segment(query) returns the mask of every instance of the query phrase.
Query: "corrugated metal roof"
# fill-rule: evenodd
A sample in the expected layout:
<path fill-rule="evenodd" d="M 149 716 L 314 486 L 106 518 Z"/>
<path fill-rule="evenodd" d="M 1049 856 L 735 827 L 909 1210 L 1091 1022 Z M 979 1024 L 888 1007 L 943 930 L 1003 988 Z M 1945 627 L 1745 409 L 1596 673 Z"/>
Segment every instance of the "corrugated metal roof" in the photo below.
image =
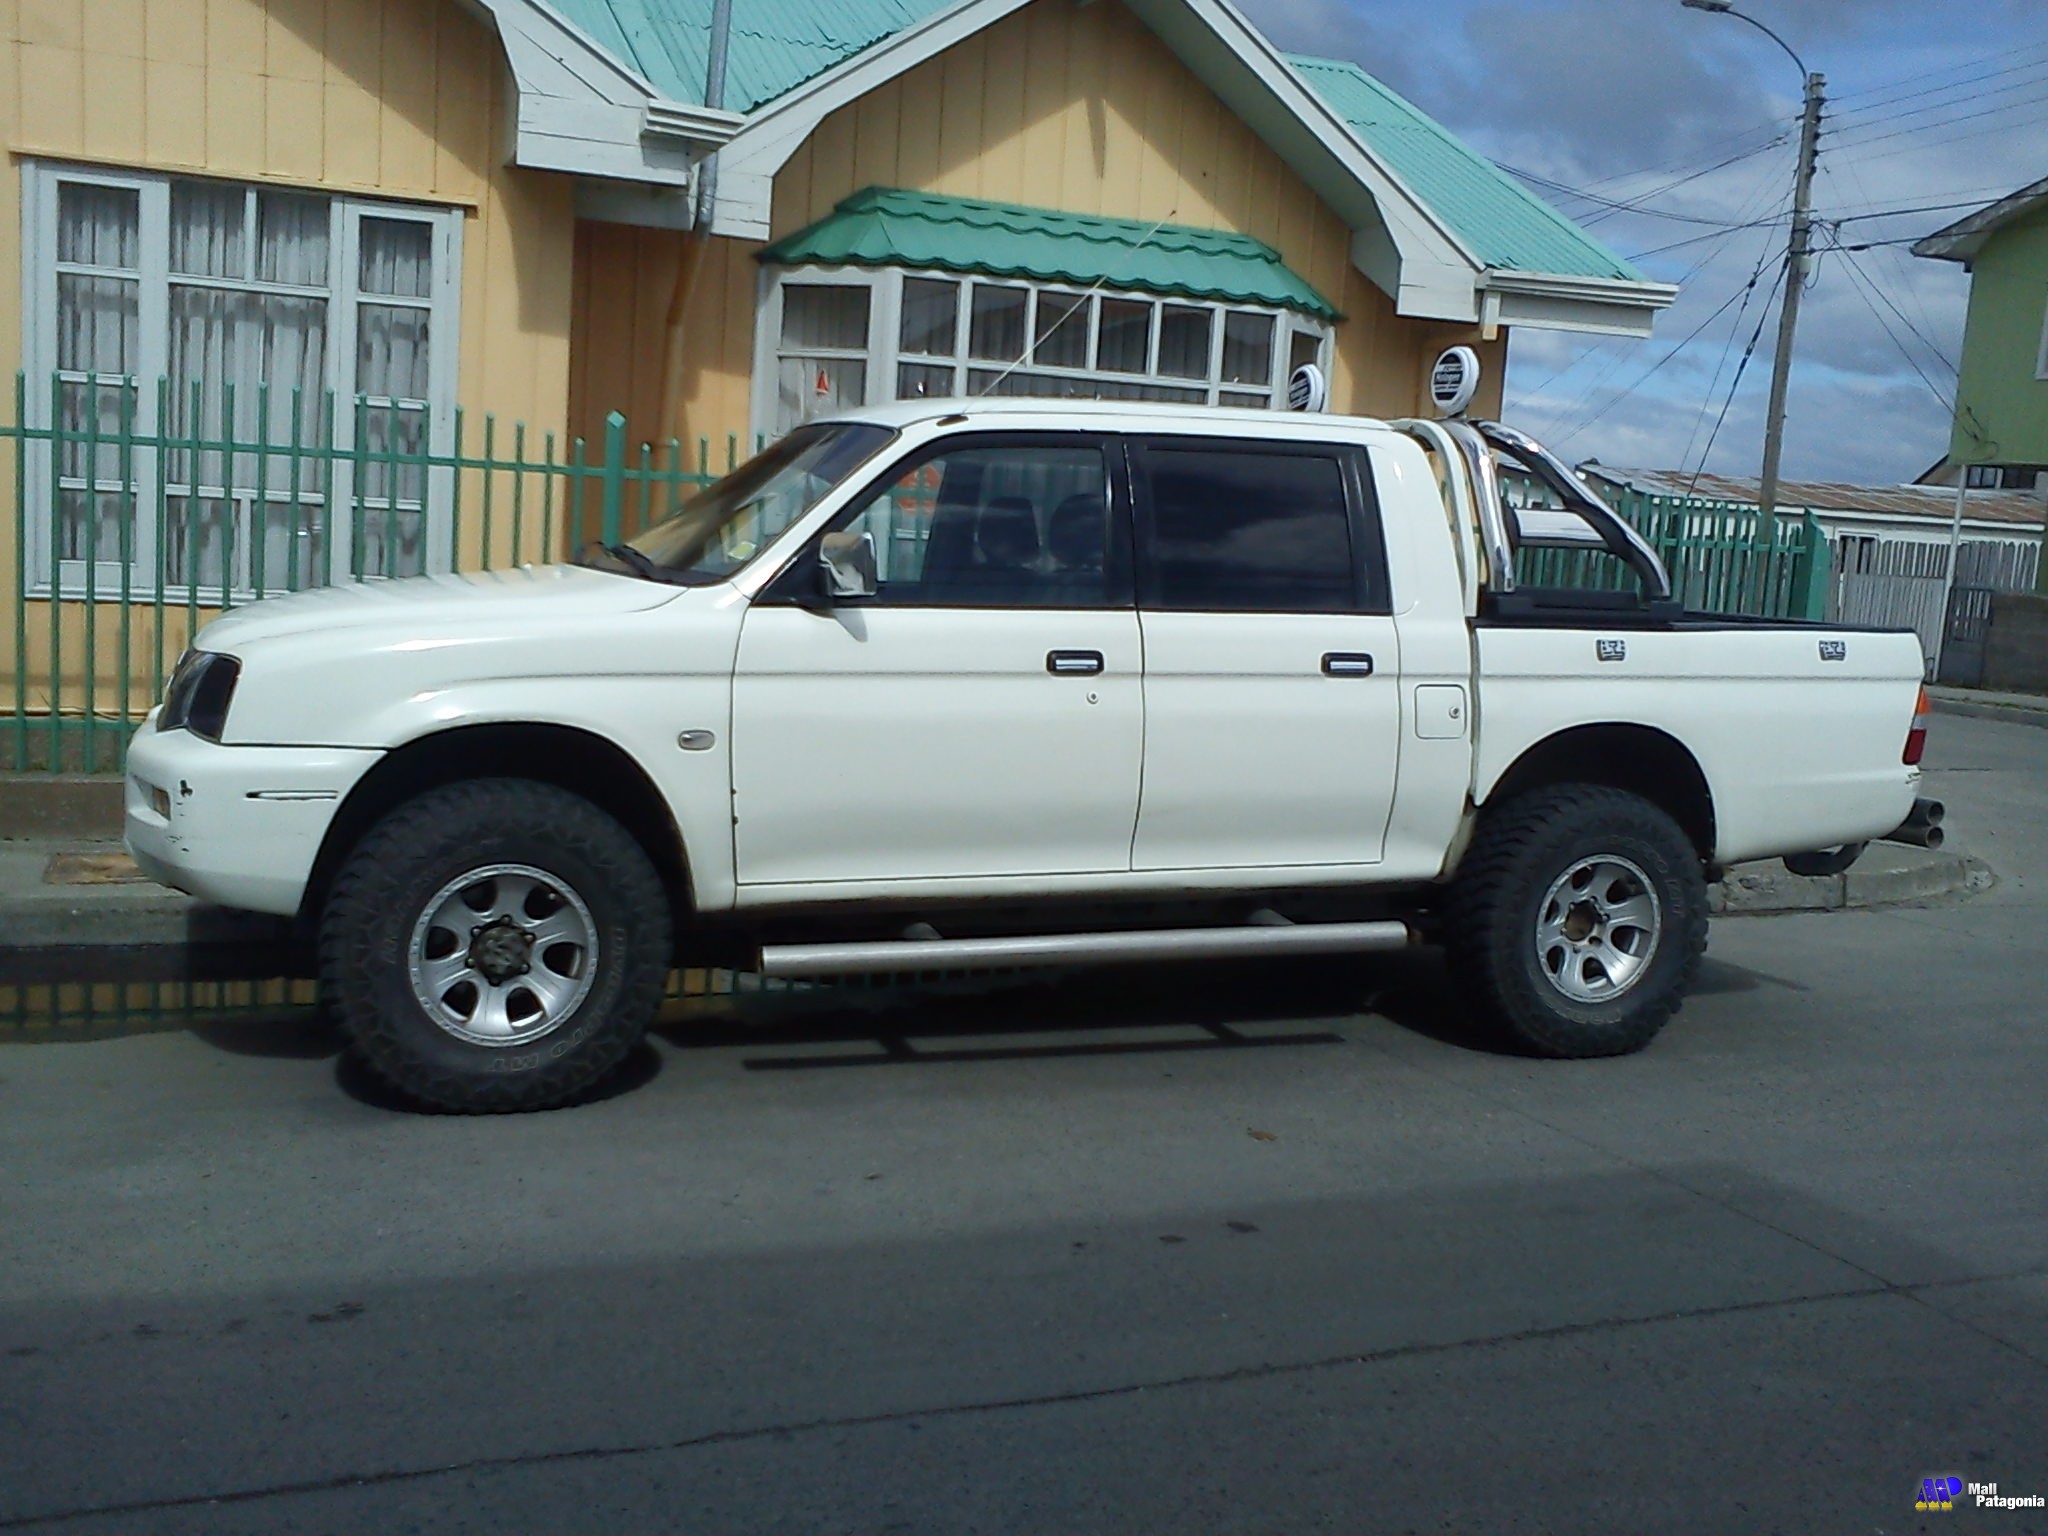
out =
<path fill-rule="evenodd" d="M 841 202 L 830 216 L 770 246 L 760 258 L 774 264 L 905 266 L 980 275 L 1007 276 L 1275 306 L 1332 319 L 1338 312 L 1319 292 L 1285 265 L 1277 251 L 1250 236 L 1219 230 L 1081 215 L 1000 203 L 883 188 L 868 188 Z"/>
<path fill-rule="evenodd" d="M 1335 111 L 1475 253 L 1486 267 L 1520 272 L 1639 281 L 1643 275 L 1468 147 L 1432 119 L 1349 61 L 1295 55 L 1289 62 Z M 959 0 L 736 0 L 724 107 L 749 113 L 902 30 L 953 6 Z M 703 103 L 712 0 L 551 0 L 564 17 L 647 78 L 664 95 L 683 104 Z"/>
<path fill-rule="evenodd" d="M 1824 512 L 1855 512 L 1933 520 L 1945 525 L 1952 520 L 1956 496 L 1953 487 L 1865 486 L 1835 482 L 1780 481 L 1779 507 Z M 1760 504 L 1760 478 L 1617 467 L 1587 463 L 1580 472 L 1653 495 L 1753 504 Z M 2048 503 L 2024 492 L 1985 490 L 1967 492 L 1965 518 L 2040 529 L 2048 515 Z"/>
<path fill-rule="evenodd" d="M 951 0 L 738 0 L 734 7 L 724 107 L 743 114 L 774 100 L 845 59 L 955 3 Z M 566 19 L 647 78 L 669 99 L 690 104 L 703 104 L 712 0 L 551 0 Z"/>
<path fill-rule="evenodd" d="M 1289 55 L 1290 64 L 1388 165 L 1473 251 L 1484 267 L 1523 272 L 1643 281 L 1643 274 L 1516 182 L 1421 111 L 1349 61 Z"/>

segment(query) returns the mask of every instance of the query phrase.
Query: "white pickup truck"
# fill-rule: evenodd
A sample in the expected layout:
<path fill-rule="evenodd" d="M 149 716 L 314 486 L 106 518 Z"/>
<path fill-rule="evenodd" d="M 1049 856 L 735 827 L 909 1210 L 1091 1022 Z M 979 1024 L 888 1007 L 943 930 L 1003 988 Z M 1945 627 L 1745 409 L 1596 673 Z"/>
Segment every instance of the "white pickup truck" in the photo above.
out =
<path fill-rule="evenodd" d="M 1538 444 L 1494 425 L 1041 401 L 914 402 L 807 424 L 634 540 L 567 565 L 336 588 L 244 607 L 204 629 L 130 749 L 127 841 L 152 877 L 216 903 L 300 918 L 316 935 L 333 1009 L 370 1065 L 417 1101 L 463 1112 L 543 1108 L 576 1097 L 619 1063 L 648 1027 L 673 964 L 717 963 L 788 977 L 1356 951 L 1440 941 L 1470 998 L 1526 1050 L 1574 1058 L 1640 1049 L 1678 1008 L 1706 944 L 1708 878 L 1730 863 L 1784 854 L 1839 863 L 1914 815 L 1923 729 L 1920 654 L 1913 636 L 1681 612 L 1654 553 Z M 1596 546 L 1634 571 L 1636 591 L 1608 594 L 1518 587 L 1514 557 L 1523 544 Z M 1547 484 L 1563 511 L 1519 515 L 1501 494 L 1502 465 Z"/>

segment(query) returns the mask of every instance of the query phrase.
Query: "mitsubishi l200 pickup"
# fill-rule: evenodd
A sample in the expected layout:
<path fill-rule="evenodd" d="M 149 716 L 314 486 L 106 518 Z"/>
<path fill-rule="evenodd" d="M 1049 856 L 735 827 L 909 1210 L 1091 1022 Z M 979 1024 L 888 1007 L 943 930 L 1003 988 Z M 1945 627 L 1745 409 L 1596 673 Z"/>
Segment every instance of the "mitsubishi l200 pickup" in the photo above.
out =
<path fill-rule="evenodd" d="M 615 1068 L 651 1024 L 672 966 L 714 963 L 787 978 L 1365 951 L 1436 942 L 1472 1003 L 1531 1053 L 1584 1058 L 1642 1048 L 1679 1007 L 1706 945 L 1708 880 L 1732 862 L 1785 855 L 1838 863 L 1914 814 L 1925 703 L 1913 636 L 1682 611 L 1654 551 L 1539 444 L 1501 425 L 1124 404 L 988 400 L 902 403 L 807 423 L 637 537 L 570 564 L 342 586 L 243 607 L 203 629 L 130 749 L 127 840 L 152 877 L 217 904 L 297 917 L 315 934 L 331 1009 L 373 1069 L 415 1100 L 451 1111 L 515 1111 L 563 1104 Z M 1520 550 L 1583 547 L 1627 568 L 1623 591 L 1537 590 L 1515 580 Z M 1550 488 L 1550 511 L 1517 512 L 1502 493 L 1503 468 Z"/>

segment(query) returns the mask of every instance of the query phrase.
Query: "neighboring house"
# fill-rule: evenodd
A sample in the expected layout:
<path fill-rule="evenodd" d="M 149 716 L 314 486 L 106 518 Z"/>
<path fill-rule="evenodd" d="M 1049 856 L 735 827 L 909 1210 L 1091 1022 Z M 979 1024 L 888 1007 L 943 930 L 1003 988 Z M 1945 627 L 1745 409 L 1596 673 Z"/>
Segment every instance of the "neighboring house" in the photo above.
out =
<path fill-rule="evenodd" d="M 2048 483 L 2048 327 L 2048 181 L 2042 179 L 1915 243 L 1914 255 L 1964 263 L 1972 279 L 1957 394 L 1957 411 L 1947 463 L 1941 474 L 1951 482 L 1959 467 L 1970 485 L 2032 490 Z"/>
<path fill-rule="evenodd" d="M 705 106 L 710 41 L 703 0 L 14 0 L 0 7 L 1 283 L 19 283 L 21 304 L 0 304 L 0 369 L 24 374 L 26 426 L 196 439 L 140 453 L 30 442 L 0 468 L 0 587 L 21 599 L 7 650 L 20 715 L 77 669 L 134 667 L 78 648 L 107 594 L 157 600 L 160 649 L 230 589 L 247 596 L 347 575 L 559 557 L 575 529 L 528 516 L 436 537 L 475 471 L 376 464 L 376 456 L 473 448 L 486 415 L 536 458 L 624 413 L 633 441 L 707 443 L 711 463 L 818 410 L 922 394 L 1110 395 L 1282 409 L 1290 370 L 1317 361 L 1334 410 L 1394 415 L 1423 409 L 1428 361 L 1447 343 L 1473 342 L 1491 365 L 1479 408 L 1497 410 L 1508 331 L 1523 325 L 1642 336 L 1676 290 L 1649 281 L 1352 64 L 1284 57 L 1221 0 L 735 0 L 722 107 Z M 205 439 L 318 441 L 330 456 L 285 487 L 283 465 Z"/>

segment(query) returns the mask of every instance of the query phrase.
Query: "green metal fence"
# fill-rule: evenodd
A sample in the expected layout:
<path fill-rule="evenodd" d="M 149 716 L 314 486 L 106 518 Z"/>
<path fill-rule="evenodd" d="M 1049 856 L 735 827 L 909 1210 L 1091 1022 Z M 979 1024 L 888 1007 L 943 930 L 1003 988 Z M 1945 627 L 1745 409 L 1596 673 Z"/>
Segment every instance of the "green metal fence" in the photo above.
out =
<path fill-rule="evenodd" d="M 418 402 L 194 385 L 64 373 L 36 386 L 17 374 L 0 437 L 0 511 L 12 524 L 6 695 L 0 696 L 0 766 L 19 771 L 118 771 L 130 732 L 155 701 L 186 640 L 210 617 L 236 606 L 304 588 L 422 573 L 487 570 L 563 558 L 586 541 L 627 539 L 737 462 L 740 442 L 638 442 L 621 414 L 609 415 L 600 442 L 456 412 L 436 424 Z"/>
<path fill-rule="evenodd" d="M 1826 597 L 1832 570 L 1832 550 L 1824 529 L 1810 512 L 1766 519 L 1755 506 L 1626 492 L 1610 504 L 1643 535 L 1664 562 L 1676 597 L 1691 611 L 1817 620 L 1826 617 Z M 1517 578 L 1522 584 L 1614 590 L 1634 588 L 1637 579 L 1619 560 L 1604 551 L 1522 550 L 1517 559 Z"/>

